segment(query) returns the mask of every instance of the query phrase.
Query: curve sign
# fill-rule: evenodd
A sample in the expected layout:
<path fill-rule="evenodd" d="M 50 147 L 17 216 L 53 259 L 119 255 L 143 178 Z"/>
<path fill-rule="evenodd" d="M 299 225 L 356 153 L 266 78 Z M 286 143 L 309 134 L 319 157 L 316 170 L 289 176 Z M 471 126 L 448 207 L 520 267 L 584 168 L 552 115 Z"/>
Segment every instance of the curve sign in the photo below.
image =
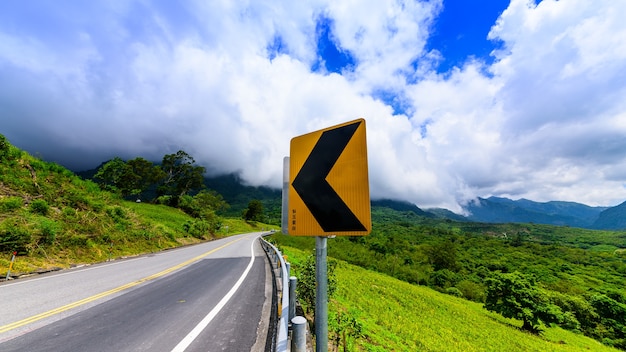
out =
<path fill-rule="evenodd" d="M 303 236 L 321 236 L 338 235 L 349 236 L 368 235 L 371 230 L 371 219 L 365 123 L 364 119 L 356 120 L 293 138 L 290 147 L 289 177 L 290 181 L 288 201 L 289 207 L 289 222 L 288 231 L 290 235 Z"/>

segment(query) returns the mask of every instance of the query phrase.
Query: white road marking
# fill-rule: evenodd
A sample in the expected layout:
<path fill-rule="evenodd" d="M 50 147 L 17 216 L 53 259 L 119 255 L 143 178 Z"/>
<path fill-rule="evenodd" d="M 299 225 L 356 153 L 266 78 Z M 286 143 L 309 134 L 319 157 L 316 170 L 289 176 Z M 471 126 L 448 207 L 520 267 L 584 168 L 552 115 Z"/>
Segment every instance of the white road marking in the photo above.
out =
<path fill-rule="evenodd" d="M 251 241 L 251 256 L 249 264 L 238 280 L 230 290 L 220 301 L 196 326 L 188 335 L 175 346 L 172 352 L 184 352 L 189 346 L 208 325 L 234 295 L 247 276 L 253 265 L 255 257 L 253 248 L 255 241 Z"/>

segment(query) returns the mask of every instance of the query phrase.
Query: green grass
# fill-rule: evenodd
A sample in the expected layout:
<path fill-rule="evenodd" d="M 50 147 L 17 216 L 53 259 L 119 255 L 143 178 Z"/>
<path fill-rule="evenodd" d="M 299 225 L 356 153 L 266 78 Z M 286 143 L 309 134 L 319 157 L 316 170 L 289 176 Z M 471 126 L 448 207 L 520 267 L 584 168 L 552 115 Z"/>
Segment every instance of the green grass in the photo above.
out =
<path fill-rule="evenodd" d="M 337 291 L 330 304 L 331 314 L 337 311 L 350 312 L 363 326 L 364 337 L 348 343 L 356 351 L 614 351 L 618 351 L 603 345 L 593 339 L 558 328 L 547 328 L 540 337 L 519 330 L 522 322 L 504 318 L 483 308 L 481 304 L 443 294 L 426 287 L 413 285 L 388 276 L 339 261 L 335 271 L 338 282 Z M 291 247 L 281 247 L 297 274 L 297 267 L 310 253 Z"/>
<path fill-rule="evenodd" d="M 86 214 L 72 210 L 72 216 L 77 218 L 77 222 L 86 222 L 80 226 L 72 228 L 58 220 L 56 221 L 42 216 L 25 213 L 15 217 L 24 225 L 22 227 L 37 232 L 42 232 L 39 227 L 48 232 L 58 232 L 57 237 L 50 246 L 37 245 L 27 255 L 21 254 L 17 256 L 11 271 L 13 275 L 58 268 L 66 268 L 75 264 L 94 263 L 116 258 L 143 254 L 203 241 L 185 233 L 183 224 L 195 220 L 179 209 L 157 204 L 120 201 L 115 205 L 106 206 L 101 214 L 92 211 Z M 255 232 L 270 229 L 269 225 L 257 223 L 250 223 L 234 218 L 222 218 L 223 227 L 211 237 L 207 237 L 203 240 L 208 240 L 248 232 Z M 11 252 L 5 252 L 0 255 L 0 276 L 5 277 L 10 264 Z M 84 233 L 85 228 L 95 227 L 100 235 L 90 236 Z M 111 222 L 106 222 L 101 218 L 110 218 Z"/>

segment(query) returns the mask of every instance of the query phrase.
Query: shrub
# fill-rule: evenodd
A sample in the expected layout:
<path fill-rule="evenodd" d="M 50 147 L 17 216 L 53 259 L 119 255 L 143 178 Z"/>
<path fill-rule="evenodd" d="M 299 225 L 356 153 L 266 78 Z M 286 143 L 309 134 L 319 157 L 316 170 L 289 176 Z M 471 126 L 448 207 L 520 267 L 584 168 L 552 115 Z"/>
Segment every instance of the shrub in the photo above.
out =
<path fill-rule="evenodd" d="M 11 146 L 10 144 L 4 135 L 0 134 L 0 159 L 4 159 L 9 155 L 9 151 Z"/>
<path fill-rule="evenodd" d="M 477 302 L 484 302 L 485 298 L 485 288 L 480 284 L 472 281 L 466 280 L 462 280 L 454 286 L 459 289 L 465 298 Z"/>
<path fill-rule="evenodd" d="M 108 207 L 105 212 L 117 222 L 119 222 L 119 221 L 127 218 L 127 216 L 126 212 L 122 207 L 118 206 L 114 206 L 112 207 Z"/>
<path fill-rule="evenodd" d="M 44 216 L 48 214 L 50 208 L 48 204 L 45 200 L 41 199 L 35 199 L 37 200 L 33 200 L 30 204 L 30 207 L 31 211 L 37 214 L 44 215 Z"/>
<path fill-rule="evenodd" d="M 454 287 L 448 287 L 445 291 L 446 294 L 451 295 L 457 297 L 463 297 L 463 294 L 458 288 Z"/>
<path fill-rule="evenodd" d="M 52 245 L 56 240 L 56 235 L 58 230 L 58 226 L 55 222 L 51 220 L 46 219 L 40 223 L 41 238 L 40 241 L 43 244 L 48 245 Z"/>
<path fill-rule="evenodd" d="M 18 209 L 23 206 L 23 199 L 20 197 L 8 197 L 6 198 L 0 199 L 0 211 L 7 212 L 9 212 Z"/>
<path fill-rule="evenodd" d="M 207 221 L 201 220 L 195 220 L 186 222 L 183 226 L 185 231 L 195 238 L 203 238 L 204 236 L 209 234 L 210 225 Z"/>
<path fill-rule="evenodd" d="M 16 219 L 8 219 L 0 224 L 0 251 L 16 251 L 19 253 L 28 253 L 32 238 L 30 231 L 23 226 L 19 225 Z"/>

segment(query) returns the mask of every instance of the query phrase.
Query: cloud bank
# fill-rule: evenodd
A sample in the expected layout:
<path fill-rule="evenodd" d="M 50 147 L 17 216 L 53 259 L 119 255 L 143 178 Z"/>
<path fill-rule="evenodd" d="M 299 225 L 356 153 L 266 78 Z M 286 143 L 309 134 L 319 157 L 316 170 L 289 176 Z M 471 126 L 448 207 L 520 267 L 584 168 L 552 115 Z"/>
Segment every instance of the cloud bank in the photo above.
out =
<path fill-rule="evenodd" d="M 458 211 L 461 204 L 477 196 L 496 195 L 540 201 L 565 200 L 595 205 L 616 205 L 626 199 L 626 45 L 626 22 L 619 16 L 626 12 L 626 3 L 609 0 L 528 1 L 513 0 L 492 27 L 487 38 L 499 44 L 488 61 L 474 56 L 445 73 L 436 71 L 442 54 L 426 46 L 435 22 L 447 4 L 441 1 L 317 1 L 293 4 L 274 1 L 236 2 L 209 1 L 157 2 L 39 2 L 35 5 L 3 3 L 0 13 L 0 130 L 14 145 L 77 170 L 91 168 L 114 156 L 129 158 L 140 156 L 157 161 L 165 154 L 184 149 L 212 173 L 238 173 L 248 184 L 281 187 L 283 157 L 289 154 L 289 140 L 295 136 L 361 117 L 366 119 L 372 197 L 404 199 L 423 207 L 444 207 Z"/>

